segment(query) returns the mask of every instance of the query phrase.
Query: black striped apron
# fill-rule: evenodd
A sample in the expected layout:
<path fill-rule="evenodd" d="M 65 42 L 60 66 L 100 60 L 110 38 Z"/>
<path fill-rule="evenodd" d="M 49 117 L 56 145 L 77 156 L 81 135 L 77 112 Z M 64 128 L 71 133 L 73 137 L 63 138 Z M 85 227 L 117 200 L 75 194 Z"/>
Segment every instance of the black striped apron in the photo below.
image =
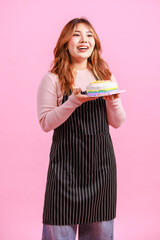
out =
<path fill-rule="evenodd" d="M 54 130 L 50 155 L 50 161 L 48 171 L 44 204 L 43 213 L 43 223 L 53 225 L 62 225 L 85 224 L 93 222 L 107 221 L 115 218 L 116 214 L 117 181 L 116 176 L 116 162 L 108 125 L 106 114 L 106 107 L 105 100 L 101 98 L 84 103 L 75 110 L 65 122 Z M 68 99 L 68 96 L 64 96 L 62 103 Z"/>

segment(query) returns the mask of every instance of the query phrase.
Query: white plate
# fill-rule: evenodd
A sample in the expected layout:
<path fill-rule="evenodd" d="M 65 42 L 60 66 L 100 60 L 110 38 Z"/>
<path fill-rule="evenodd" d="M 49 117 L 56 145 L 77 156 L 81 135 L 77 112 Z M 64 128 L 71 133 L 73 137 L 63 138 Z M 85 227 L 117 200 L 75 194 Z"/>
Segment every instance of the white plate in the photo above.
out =
<path fill-rule="evenodd" d="M 107 96 L 108 96 L 120 93 L 126 92 L 126 90 L 117 90 L 110 92 L 103 95 L 99 95 L 98 97 Z M 95 97 L 97 96 L 88 96 L 91 97 Z"/>

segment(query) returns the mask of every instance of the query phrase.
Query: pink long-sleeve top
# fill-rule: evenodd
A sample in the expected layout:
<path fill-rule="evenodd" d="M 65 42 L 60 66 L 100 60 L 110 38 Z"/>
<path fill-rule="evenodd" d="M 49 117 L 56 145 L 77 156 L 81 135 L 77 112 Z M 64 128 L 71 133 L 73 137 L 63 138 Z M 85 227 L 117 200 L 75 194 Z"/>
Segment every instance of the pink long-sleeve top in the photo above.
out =
<path fill-rule="evenodd" d="M 58 78 L 58 76 L 48 71 L 43 77 L 40 83 L 37 94 L 37 103 L 38 119 L 42 129 L 46 132 L 53 130 L 65 122 L 74 111 L 78 107 L 82 104 L 75 96 L 74 93 L 71 94 L 66 102 L 62 104 L 63 95 L 60 89 Z M 122 124 L 125 119 L 126 114 L 122 106 L 121 100 L 122 99 L 118 98 L 111 101 L 106 100 L 106 105 L 108 122 L 112 127 L 117 128 Z M 87 69 L 82 70 L 77 70 L 77 75 L 75 81 L 75 88 L 81 88 L 83 92 L 86 90 L 86 86 L 91 82 L 96 80 L 95 76 Z M 116 81 L 115 77 L 112 74 L 111 81 Z"/>

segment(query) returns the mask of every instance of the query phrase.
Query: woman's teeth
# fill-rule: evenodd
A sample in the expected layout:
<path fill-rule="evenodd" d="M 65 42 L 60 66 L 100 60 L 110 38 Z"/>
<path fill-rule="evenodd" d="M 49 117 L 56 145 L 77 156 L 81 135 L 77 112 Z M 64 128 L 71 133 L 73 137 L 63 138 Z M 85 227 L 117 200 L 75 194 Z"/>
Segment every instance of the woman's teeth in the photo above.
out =
<path fill-rule="evenodd" d="M 85 50 L 83 49 L 87 50 L 89 48 L 85 47 L 78 47 L 78 50 Z"/>

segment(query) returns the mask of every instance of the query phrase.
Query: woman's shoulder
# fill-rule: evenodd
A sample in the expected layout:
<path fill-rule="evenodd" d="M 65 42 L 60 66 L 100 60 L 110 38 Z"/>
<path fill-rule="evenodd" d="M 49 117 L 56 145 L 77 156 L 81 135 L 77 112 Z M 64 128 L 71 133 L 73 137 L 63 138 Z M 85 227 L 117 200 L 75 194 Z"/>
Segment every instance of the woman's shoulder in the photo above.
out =
<path fill-rule="evenodd" d="M 53 82 L 53 83 L 57 82 L 57 84 L 59 80 L 58 79 L 58 75 L 55 74 L 49 71 L 43 75 L 42 80 L 45 81 L 49 80 Z"/>
<path fill-rule="evenodd" d="M 58 76 L 57 75 L 50 72 L 45 73 L 42 77 L 39 85 L 39 90 L 37 91 L 57 91 L 58 81 L 59 83 L 58 78 Z"/>
<path fill-rule="evenodd" d="M 40 83 L 40 86 L 50 88 L 54 88 L 56 87 L 57 89 L 57 85 L 59 81 L 58 79 L 58 75 L 55 74 L 49 71 L 43 75 Z"/>
<path fill-rule="evenodd" d="M 111 79 L 110 77 L 111 81 L 116 82 L 116 79 L 114 75 L 113 74 L 112 72 L 111 75 Z"/>

